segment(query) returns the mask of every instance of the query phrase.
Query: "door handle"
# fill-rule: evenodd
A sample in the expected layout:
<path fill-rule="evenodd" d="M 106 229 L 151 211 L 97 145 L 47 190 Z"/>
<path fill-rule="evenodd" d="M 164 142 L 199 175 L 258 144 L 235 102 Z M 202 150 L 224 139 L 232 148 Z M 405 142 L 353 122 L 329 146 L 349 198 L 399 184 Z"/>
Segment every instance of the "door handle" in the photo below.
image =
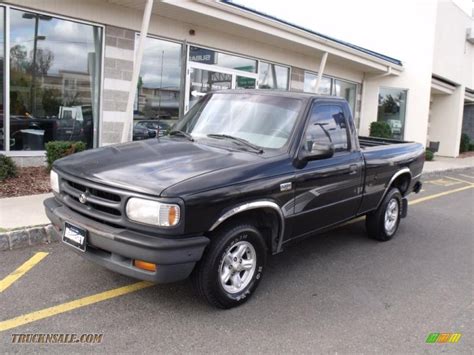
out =
<path fill-rule="evenodd" d="M 350 165 L 349 170 L 349 175 L 353 175 L 357 174 L 358 170 L 358 165 L 352 164 L 354 165 Z"/>

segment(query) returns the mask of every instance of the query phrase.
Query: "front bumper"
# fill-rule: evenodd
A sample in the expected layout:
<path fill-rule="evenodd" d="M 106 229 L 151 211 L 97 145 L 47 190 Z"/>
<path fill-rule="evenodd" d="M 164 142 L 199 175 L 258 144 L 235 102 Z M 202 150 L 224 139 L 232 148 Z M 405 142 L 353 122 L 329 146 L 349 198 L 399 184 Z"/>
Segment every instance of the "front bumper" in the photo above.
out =
<path fill-rule="evenodd" d="M 83 216 L 60 203 L 54 197 L 44 200 L 45 211 L 55 228 L 57 233 L 62 233 L 64 223 L 68 222 L 87 230 L 87 248 L 85 252 L 70 248 L 82 256 L 113 271 L 135 278 L 160 283 L 174 282 L 187 278 L 196 264 L 201 258 L 205 248 L 210 240 L 203 236 L 184 238 L 175 237 L 169 238 L 148 235 L 124 229 L 113 227 Z M 133 266 L 133 259 L 143 260 L 157 264 L 156 271 L 152 272 L 139 269 Z"/>

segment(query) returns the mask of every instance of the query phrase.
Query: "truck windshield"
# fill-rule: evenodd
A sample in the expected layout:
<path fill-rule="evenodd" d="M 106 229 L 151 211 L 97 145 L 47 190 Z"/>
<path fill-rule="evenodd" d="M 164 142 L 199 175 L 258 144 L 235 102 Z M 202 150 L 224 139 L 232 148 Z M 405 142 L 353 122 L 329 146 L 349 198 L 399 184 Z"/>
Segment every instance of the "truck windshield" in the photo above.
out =
<path fill-rule="evenodd" d="M 254 145 L 262 148 L 275 149 L 281 148 L 287 143 L 295 125 L 302 103 L 298 99 L 267 95 L 245 94 L 224 94 L 214 94 L 210 97 L 202 100 L 191 109 L 185 116 L 182 121 L 178 122 L 175 129 L 191 134 L 194 139 L 204 138 L 209 139 L 216 139 L 229 136 L 244 140 Z"/>

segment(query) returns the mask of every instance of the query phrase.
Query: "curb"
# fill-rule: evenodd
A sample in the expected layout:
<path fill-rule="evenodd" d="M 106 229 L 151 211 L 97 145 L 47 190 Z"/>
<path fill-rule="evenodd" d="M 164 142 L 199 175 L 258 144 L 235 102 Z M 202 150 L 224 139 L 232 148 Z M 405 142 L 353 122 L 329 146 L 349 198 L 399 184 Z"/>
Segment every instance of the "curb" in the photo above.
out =
<path fill-rule="evenodd" d="M 23 248 L 25 247 L 42 244 L 48 244 L 60 241 L 59 235 L 51 224 L 47 224 L 49 225 L 22 228 L 0 233 L 0 251 L 5 251 Z"/>
<path fill-rule="evenodd" d="M 422 176 L 431 175 L 437 175 L 445 173 L 453 172 L 457 172 L 465 170 L 473 169 L 474 167 L 474 166 L 470 166 L 472 167 L 455 167 L 442 170 L 435 170 L 427 172 L 422 172 Z"/>

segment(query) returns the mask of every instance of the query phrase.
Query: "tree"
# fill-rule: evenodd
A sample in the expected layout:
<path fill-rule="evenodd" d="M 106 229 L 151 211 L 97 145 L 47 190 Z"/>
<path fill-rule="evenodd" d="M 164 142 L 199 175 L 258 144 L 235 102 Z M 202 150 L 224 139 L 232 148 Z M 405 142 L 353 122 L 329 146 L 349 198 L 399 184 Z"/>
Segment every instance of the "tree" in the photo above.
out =
<path fill-rule="evenodd" d="M 30 65 L 27 59 L 27 50 L 25 46 L 17 44 L 10 49 L 11 67 L 12 70 L 26 71 L 26 70 L 29 66 Z"/>
<path fill-rule="evenodd" d="M 36 71 L 41 74 L 46 75 L 51 67 L 54 60 L 54 53 L 52 52 L 48 49 L 37 49 L 36 58 Z"/>

